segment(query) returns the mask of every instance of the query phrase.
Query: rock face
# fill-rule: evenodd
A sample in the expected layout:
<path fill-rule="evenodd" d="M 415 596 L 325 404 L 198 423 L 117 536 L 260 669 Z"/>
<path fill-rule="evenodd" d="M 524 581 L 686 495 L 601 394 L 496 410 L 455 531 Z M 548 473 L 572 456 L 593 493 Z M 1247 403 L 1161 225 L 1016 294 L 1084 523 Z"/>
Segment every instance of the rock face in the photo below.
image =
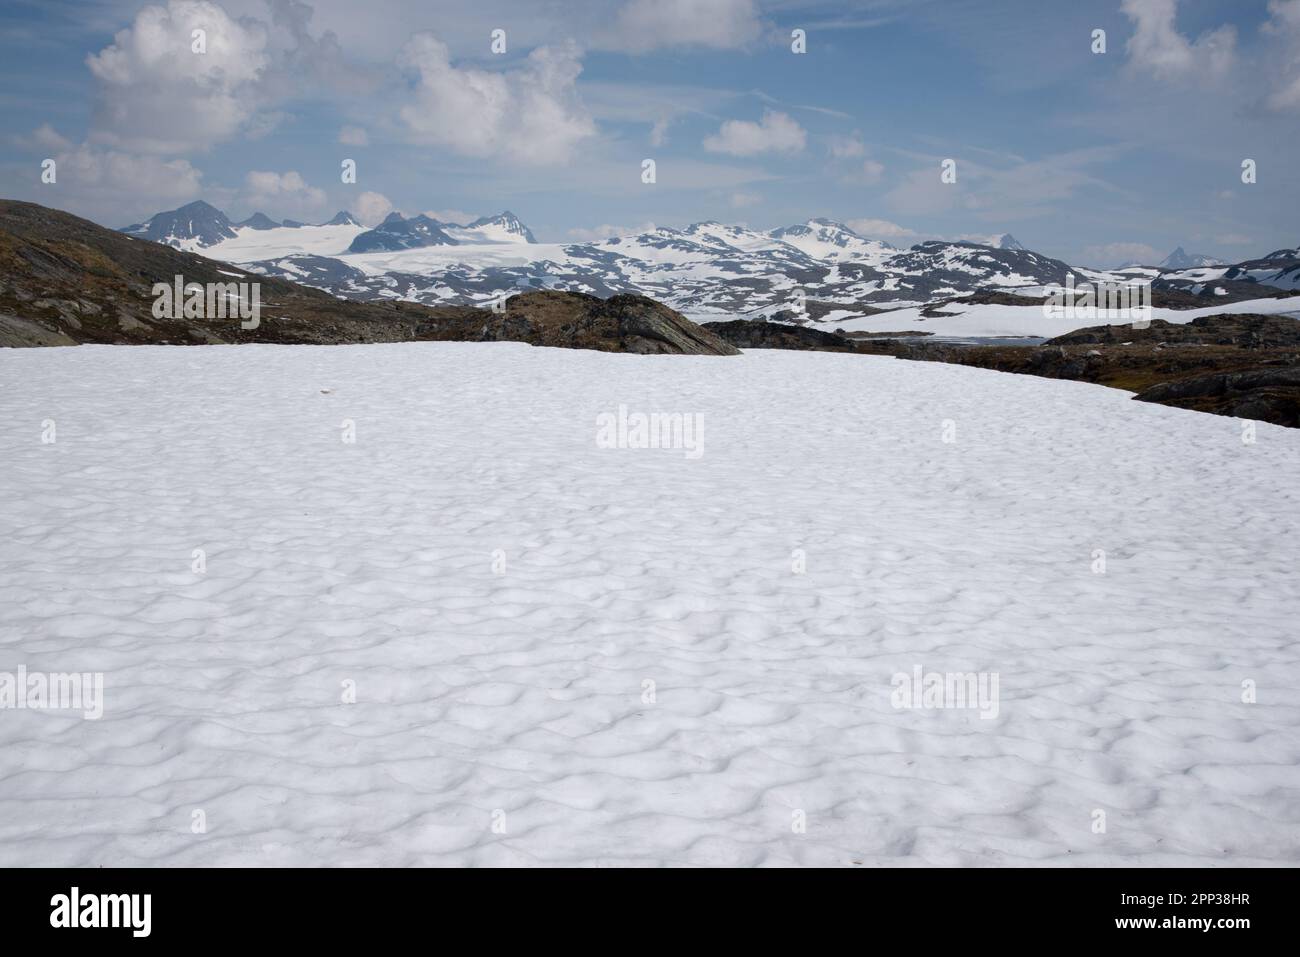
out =
<path fill-rule="evenodd" d="M 798 325 L 769 322 L 742 320 L 708 323 L 702 327 L 741 349 L 754 348 L 824 351 L 858 351 L 852 340 L 844 336 Z"/>
<path fill-rule="evenodd" d="M 739 351 L 723 339 L 660 303 L 639 295 L 619 295 L 605 299 L 578 293 L 555 291 L 537 291 L 509 297 L 501 313 L 469 309 L 473 315 L 420 328 L 421 338 L 473 341 L 522 341 L 535 345 L 645 354 L 735 355 Z"/>
<path fill-rule="evenodd" d="M 1138 400 L 1244 418 L 1261 420 L 1295 428 L 1300 426 L 1300 366 L 1284 366 L 1239 372 L 1219 372 L 1156 385 L 1134 396 Z"/>

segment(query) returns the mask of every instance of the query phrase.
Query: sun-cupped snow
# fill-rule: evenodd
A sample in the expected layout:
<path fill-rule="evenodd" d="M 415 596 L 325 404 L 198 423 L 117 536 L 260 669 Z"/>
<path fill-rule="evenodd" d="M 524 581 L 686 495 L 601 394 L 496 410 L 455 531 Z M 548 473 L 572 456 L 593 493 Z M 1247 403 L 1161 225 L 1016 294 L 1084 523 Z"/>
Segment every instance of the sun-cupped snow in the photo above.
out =
<path fill-rule="evenodd" d="M 876 357 L 761 350 L 735 357 L 642 357 L 492 342 L 329 347 L 221 346 L 0 350 L 0 601 L 0 672 L 102 674 L 102 718 L 67 710 L 0 710 L 0 863 L 6 866 L 251 865 L 1200 865 L 1300 863 L 1300 636 L 1298 432 L 1261 423 L 1249 445 L 1235 420 L 1142 403 L 1100 386 Z M 695 422 L 690 447 L 640 448 L 612 424 L 656 412 Z M 914 693 L 916 682 L 956 675 L 973 689 L 965 700 Z M 33 438 L 42 419 L 57 421 L 57 442 Z"/>

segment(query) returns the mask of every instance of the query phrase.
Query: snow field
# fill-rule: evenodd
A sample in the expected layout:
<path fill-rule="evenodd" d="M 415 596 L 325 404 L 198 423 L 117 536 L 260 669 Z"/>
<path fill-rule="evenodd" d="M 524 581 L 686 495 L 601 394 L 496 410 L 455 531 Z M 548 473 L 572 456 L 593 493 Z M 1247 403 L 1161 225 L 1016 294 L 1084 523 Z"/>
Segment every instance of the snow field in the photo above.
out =
<path fill-rule="evenodd" d="M 1300 860 L 1300 579 L 1295 575 L 1300 433 L 1259 423 L 1252 445 L 1234 420 L 1139 403 L 1103 387 L 886 358 L 770 351 L 735 357 L 640 357 L 495 344 L 425 343 L 370 346 L 102 347 L 0 351 L 0 671 L 103 672 L 106 705 L 100 721 L 63 711 L 0 710 L 0 864 L 535 865 L 1293 864 Z M 998 716 L 967 709 L 894 708 L 892 678 L 920 666 L 927 672 L 999 674 Z M 703 451 L 597 447 L 597 417 L 619 408 L 703 416 Z M 40 442 L 46 419 L 57 424 L 56 442 Z"/>

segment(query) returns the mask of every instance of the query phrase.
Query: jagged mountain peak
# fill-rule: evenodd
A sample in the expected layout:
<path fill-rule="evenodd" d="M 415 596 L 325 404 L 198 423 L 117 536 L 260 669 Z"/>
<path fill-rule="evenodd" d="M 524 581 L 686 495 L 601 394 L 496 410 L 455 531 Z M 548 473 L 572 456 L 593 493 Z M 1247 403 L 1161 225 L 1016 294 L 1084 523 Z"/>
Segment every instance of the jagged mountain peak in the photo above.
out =
<path fill-rule="evenodd" d="M 320 224 L 324 226 L 357 226 L 361 225 L 349 211 L 345 210 L 340 210 L 330 221 Z"/>

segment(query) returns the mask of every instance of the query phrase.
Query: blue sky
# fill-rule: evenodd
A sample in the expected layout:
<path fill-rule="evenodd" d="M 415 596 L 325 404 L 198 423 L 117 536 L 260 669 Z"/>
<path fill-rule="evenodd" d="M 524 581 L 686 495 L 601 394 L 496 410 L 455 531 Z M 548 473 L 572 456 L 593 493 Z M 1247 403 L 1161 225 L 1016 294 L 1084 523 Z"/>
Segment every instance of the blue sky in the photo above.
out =
<path fill-rule="evenodd" d="M 1234 261 L 1300 242 L 1300 0 L 860 0 L 539 0 L 448 2 L 421 0 L 174 0 L 157 4 L 108 0 L 8 0 L 0 12 L 1 195 L 39 201 L 116 227 L 201 197 L 241 219 L 254 211 L 317 222 L 346 207 L 373 221 L 392 208 L 450 219 L 511 208 L 546 242 L 600 237 L 611 232 L 713 219 L 767 228 L 825 215 L 892 243 L 1013 233 L 1028 247 L 1084 265 L 1161 258 L 1176 245 Z M 956 160 L 957 183 L 941 183 L 941 162 Z M 342 160 L 357 161 L 357 183 L 341 182 Z M 45 157 L 57 162 L 56 183 L 39 179 Z M 1257 182 L 1241 182 L 1244 159 L 1257 162 Z M 791 51 L 794 29 L 806 31 L 807 53 Z M 641 182 L 645 158 L 656 161 L 656 182 Z M 505 30 L 505 53 L 490 49 L 496 29 Z M 1096 29 L 1105 30 L 1106 52 L 1092 52 Z M 193 29 L 205 30 L 206 49 L 193 51 Z"/>

